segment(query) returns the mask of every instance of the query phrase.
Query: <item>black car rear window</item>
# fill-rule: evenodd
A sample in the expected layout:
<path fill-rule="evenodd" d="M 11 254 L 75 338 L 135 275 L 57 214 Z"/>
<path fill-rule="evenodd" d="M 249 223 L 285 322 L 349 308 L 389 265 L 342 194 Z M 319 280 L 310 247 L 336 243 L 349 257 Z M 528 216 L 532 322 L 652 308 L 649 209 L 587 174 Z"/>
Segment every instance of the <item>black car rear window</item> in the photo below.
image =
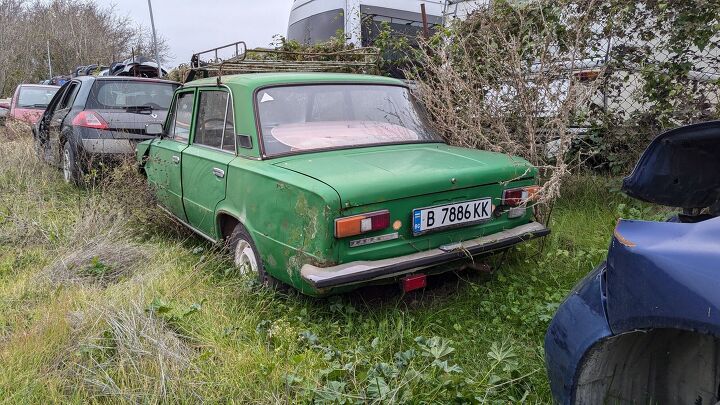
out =
<path fill-rule="evenodd" d="M 171 83 L 140 81 L 121 80 L 115 81 L 97 80 L 94 84 L 91 90 L 86 107 L 94 109 L 123 109 L 129 107 L 150 107 L 157 110 L 168 110 L 173 97 L 174 92 L 178 85 Z"/>

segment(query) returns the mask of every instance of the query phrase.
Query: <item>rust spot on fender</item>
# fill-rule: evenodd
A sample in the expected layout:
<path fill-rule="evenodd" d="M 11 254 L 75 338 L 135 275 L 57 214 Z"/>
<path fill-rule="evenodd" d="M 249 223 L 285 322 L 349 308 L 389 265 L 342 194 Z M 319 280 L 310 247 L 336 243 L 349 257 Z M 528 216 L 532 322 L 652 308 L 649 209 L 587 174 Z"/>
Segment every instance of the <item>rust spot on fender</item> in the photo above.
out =
<path fill-rule="evenodd" d="M 619 242 L 625 246 L 628 247 L 632 248 L 638 246 L 633 242 L 627 239 L 619 232 L 617 226 L 614 231 L 614 236 L 618 241 Z"/>

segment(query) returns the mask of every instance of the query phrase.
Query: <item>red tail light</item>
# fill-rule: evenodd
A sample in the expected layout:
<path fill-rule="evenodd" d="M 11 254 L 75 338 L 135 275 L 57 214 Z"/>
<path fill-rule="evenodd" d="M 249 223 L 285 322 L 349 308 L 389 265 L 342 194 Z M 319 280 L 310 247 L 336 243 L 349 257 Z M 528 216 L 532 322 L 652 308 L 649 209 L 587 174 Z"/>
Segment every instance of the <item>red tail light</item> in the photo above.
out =
<path fill-rule="evenodd" d="M 536 197 L 541 188 L 538 186 L 530 186 L 506 190 L 503 192 L 503 200 L 502 205 L 510 208 L 508 212 L 508 218 L 518 218 L 523 216 L 526 212 L 527 203 L 533 201 Z"/>
<path fill-rule="evenodd" d="M 387 228 L 390 224 L 390 216 L 388 210 L 337 219 L 335 222 L 335 236 L 338 238 L 342 238 L 380 230 Z"/>
<path fill-rule="evenodd" d="M 538 193 L 540 189 L 538 185 L 505 190 L 503 194 L 503 200 L 502 205 L 510 207 L 515 207 L 523 205 L 530 201 L 532 201 Z"/>
<path fill-rule="evenodd" d="M 72 120 L 72 125 L 81 127 L 99 129 L 109 129 L 108 123 L 97 113 L 93 111 L 82 111 Z"/>

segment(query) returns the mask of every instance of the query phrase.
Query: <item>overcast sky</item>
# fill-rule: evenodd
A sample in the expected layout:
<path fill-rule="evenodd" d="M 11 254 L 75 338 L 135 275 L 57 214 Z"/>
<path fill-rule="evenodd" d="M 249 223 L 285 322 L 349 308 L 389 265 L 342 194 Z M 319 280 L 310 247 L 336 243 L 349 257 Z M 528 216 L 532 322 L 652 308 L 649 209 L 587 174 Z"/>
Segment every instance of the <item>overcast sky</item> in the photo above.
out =
<path fill-rule="evenodd" d="M 292 0 L 152 0 L 156 29 L 168 42 L 172 54 L 171 67 L 188 62 L 193 53 L 241 40 L 247 41 L 248 47 L 269 46 L 274 34 L 286 34 L 287 26 Z M 136 21 L 150 27 L 150 21 L 147 0 L 97 0 L 101 5 L 113 6 L 120 15 L 128 15 Z"/>

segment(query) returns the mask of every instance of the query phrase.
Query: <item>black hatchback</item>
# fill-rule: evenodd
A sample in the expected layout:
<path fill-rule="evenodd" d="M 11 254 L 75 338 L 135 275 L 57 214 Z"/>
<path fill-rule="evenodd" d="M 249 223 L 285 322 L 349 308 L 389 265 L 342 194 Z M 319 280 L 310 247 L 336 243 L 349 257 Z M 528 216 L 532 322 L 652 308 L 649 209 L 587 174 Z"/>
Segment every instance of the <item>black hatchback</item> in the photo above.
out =
<path fill-rule="evenodd" d="M 181 85 L 171 81 L 133 77 L 104 77 L 83 76 L 75 78 L 63 85 L 51 101 L 42 117 L 33 129 L 36 150 L 41 158 L 63 170 L 64 179 L 68 182 L 77 184 L 89 170 L 101 163 L 108 164 L 117 161 L 124 156 L 133 156 L 136 143 L 155 137 L 146 133 L 147 126 L 151 124 L 164 123 L 175 89 Z"/>

